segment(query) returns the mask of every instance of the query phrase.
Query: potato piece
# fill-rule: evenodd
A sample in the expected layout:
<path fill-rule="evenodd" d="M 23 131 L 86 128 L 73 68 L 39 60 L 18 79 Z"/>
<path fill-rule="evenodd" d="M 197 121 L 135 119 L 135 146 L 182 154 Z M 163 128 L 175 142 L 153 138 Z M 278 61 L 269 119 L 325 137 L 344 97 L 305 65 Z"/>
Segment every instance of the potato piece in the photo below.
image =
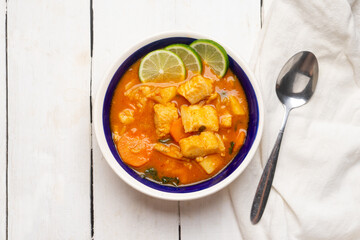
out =
<path fill-rule="evenodd" d="M 177 92 L 177 88 L 173 86 L 174 87 L 161 88 L 160 91 L 160 97 L 161 97 L 163 102 L 168 102 L 170 101 L 176 96 Z"/>
<path fill-rule="evenodd" d="M 218 116 L 216 111 L 213 107 L 208 105 L 204 106 L 195 105 L 187 106 L 183 105 L 181 108 L 182 124 L 183 122 L 185 132 L 187 133 L 190 132 L 199 131 L 200 127 L 204 129 L 202 131 L 206 130 L 213 131 L 218 131 L 219 129 L 219 123 Z"/>
<path fill-rule="evenodd" d="M 199 165 L 205 170 L 207 174 L 209 174 L 213 173 L 215 169 L 219 167 L 221 164 L 222 159 L 221 158 L 219 155 L 210 155 L 203 158 L 199 161 Z"/>
<path fill-rule="evenodd" d="M 159 137 L 163 137 L 169 134 L 172 122 L 178 118 L 178 114 L 177 109 L 173 103 L 169 103 L 165 105 L 161 104 L 155 104 L 154 107 L 155 114 L 154 118 L 156 130 L 156 132 Z"/>
<path fill-rule="evenodd" d="M 183 96 L 192 104 L 194 104 L 204 99 L 209 96 L 210 96 L 213 91 L 213 89 L 212 80 L 205 78 L 200 75 L 197 75 L 190 79 L 190 80 L 179 86 L 178 90 L 177 90 L 179 94 Z"/>
<path fill-rule="evenodd" d="M 119 116 L 121 123 L 125 124 L 129 124 L 133 122 L 134 122 L 134 119 L 135 121 L 133 114 L 134 116 L 134 110 L 128 109 L 127 109 L 123 110 L 123 111 L 119 113 Z"/>
<path fill-rule="evenodd" d="M 203 132 L 199 135 L 196 135 L 181 139 L 179 142 L 181 153 L 185 156 L 183 157 L 191 158 L 202 157 L 210 154 L 219 153 L 224 153 L 225 149 L 225 147 L 220 136 L 218 134 L 211 132 Z"/>
<path fill-rule="evenodd" d="M 154 145 L 154 149 L 167 156 L 177 159 L 181 159 L 183 156 L 180 151 L 180 148 L 176 145 L 172 144 L 170 145 L 166 145 L 159 143 L 155 143 Z"/>
<path fill-rule="evenodd" d="M 206 103 L 209 103 L 216 99 L 218 99 L 219 95 L 217 92 L 215 92 L 211 94 L 207 100 Z"/>
<path fill-rule="evenodd" d="M 229 113 L 227 112 L 221 116 L 220 117 L 220 126 L 224 128 L 230 128 L 232 125 L 232 115 Z"/>
<path fill-rule="evenodd" d="M 240 104 L 238 99 L 234 96 L 230 96 L 230 103 L 231 109 L 234 115 L 240 116 L 240 115 L 242 116 L 246 114 L 244 109 L 243 108 Z"/>

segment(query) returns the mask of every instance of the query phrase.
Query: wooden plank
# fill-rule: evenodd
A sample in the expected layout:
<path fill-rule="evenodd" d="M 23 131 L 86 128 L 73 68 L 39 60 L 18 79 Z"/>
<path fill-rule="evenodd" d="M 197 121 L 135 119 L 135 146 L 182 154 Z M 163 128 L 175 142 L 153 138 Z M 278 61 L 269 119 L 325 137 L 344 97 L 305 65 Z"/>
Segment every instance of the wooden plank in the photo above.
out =
<path fill-rule="evenodd" d="M 172 202 L 151 198 L 135 190 L 122 181 L 110 168 L 102 157 L 99 149 L 95 144 L 94 149 L 94 211 L 94 239 L 146 239 L 156 235 L 155 239 L 178 239 L 178 209 L 177 202 Z"/>
<path fill-rule="evenodd" d="M 7 114 L 6 109 L 6 21 L 5 23 L 6 15 L 6 2 L 1 0 L 0 5 L 0 61 L 0 123 L 0 240 L 6 240 L 6 177 L 6 140 L 7 142 L 6 118 Z"/>
<path fill-rule="evenodd" d="M 178 239 L 178 203 L 155 199 L 138 192 L 127 185 L 112 171 L 103 158 L 98 147 L 94 136 L 93 140 L 94 182 L 94 239 L 146 239 L 150 238 L 161 239 Z M 96 92 L 103 76 L 109 68 L 121 54 L 136 42 L 148 36 L 161 31 L 171 30 L 175 22 L 174 14 L 175 0 L 145 1 L 120 1 L 104 0 L 102 1 L 94 1 L 94 33 L 93 78 L 93 88 L 92 97 Z"/>
<path fill-rule="evenodd" d="M 260 27 L 260 1 L 246 0 L 225 0 L 221 1 L 221 5 L 218 0 L 200 0 L 194 1 L 190 0 L 176 1 L 176 24 L 178 28 L 200 33 L 212 36 L 229 46 L 243 58 L 248 61 L 250 59 L 252 52 Z"/>
<path fill-rule="evenodd" d="M 8 1 L 8 27 L 9 105 L 9 227 L 9 239 L 90 239 L 90 112 L 89 99 L 90 67 L 89 0 L 70 1 L 53 1 L 29 0 L 27 1 Z"/>
<path fill-rule="evenodd" d="M 226 0 L 221 2 L 214 0 L 201 0 L 195 1 L 187 0 L 185 1 L 177 1 L 176 10 L 176 22 L 182 28 L 210 35 L 227 45 L 247 61 L 249 61 L 260 27 L 260 1 L 246 0 L 239 1 L 231 0 Z M 210 239 L 241 239 L 241 234 L 238 228 L 228 189 L 224 190 L 206 198 L 188 202 L 181 203 L 181 233 L 182 239 Z"/>
<path fill-rule="evenodd" d="M 193 201 L 181 202 L 180 206 L 181 212 L 181 230 L 182 239 L 224 239 L 232 239 L 237 240 L 242 239 L 240 231 L 237 222 L 230 195 L 227 188 L 214 195 Z"/>

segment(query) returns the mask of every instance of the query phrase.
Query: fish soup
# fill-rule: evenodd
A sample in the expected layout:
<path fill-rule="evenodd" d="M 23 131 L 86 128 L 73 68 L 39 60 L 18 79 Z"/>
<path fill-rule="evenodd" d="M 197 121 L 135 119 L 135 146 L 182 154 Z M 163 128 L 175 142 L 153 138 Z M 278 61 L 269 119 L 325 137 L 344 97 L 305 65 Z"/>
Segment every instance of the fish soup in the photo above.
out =
<path fill-rule="evenodd" d="M 193 72 L 187 68 L 184 77 L 181 81 L 141 81 L 139 77 L 139 70 L 142 59 L 140 59 L 127 70 L 118 83 L 113 95 L 110 112 L 110 126 L 114 143 L 122 160 L 144 178 L 163 184 L 178 186 L 191 184 L 206 180 L 216 175 L 230 163 L 242 146 L 246 138 L 249 119 L 249 112 L 247 100 L 243 89 L 237 78 L 229 68 L 221 78 L 205 60 L 201 61 L 202 68 L 200 72 Z"/>

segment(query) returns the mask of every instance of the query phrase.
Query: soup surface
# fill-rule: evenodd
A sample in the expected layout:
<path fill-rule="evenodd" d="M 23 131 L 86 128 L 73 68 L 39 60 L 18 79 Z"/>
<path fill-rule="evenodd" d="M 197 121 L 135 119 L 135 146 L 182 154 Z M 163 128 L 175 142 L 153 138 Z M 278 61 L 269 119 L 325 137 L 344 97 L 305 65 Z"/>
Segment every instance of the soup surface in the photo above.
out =
<path fill-rule="evenodd" d="M 203 71 L 201 75 L 187 71 L 185 81 L 178 83 L 141 83 L 138 74 L 141 59 L 131 66 L 123 76 L 116 87 L 112 101 L 110 113 L 110 125 L 114 142 L 122 160 L 136 171 L 143 177 L 164 184 L 180 185 L 191 184 L 211 178 L 224 168 L 235 156 L 245 141 L 248 126 L 249 116 L 248 105 L 244 91 L 236 76 L 228 69 L 224 77 L 220 78 L 215 75 L 211 68 L 203 62 Z"/>

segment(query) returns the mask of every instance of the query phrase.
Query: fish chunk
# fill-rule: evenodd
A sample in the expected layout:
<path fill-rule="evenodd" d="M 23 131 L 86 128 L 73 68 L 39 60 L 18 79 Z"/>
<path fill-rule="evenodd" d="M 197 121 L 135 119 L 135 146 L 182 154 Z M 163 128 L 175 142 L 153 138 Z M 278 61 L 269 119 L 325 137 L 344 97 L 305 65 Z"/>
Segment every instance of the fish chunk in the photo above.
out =
<path fill-rule="evenodd" d="M 182 153 L 184 157 L 191 158 L 203 157 L 210 154 L 219 153 L 223 154 L 225 151 L 225 147 L 219 134 L 211 132 L 203 132 L 199 135 L 196 135 L 186 138 L 181 139 L 179 142 L 180 148 Z"/>
<path fill-rule="evenodd" d="M 152 95 L 151 94 L 150 98 L 160 103 L 165 104 L 170 101 L 176 96 L 177 92 L 177 88 L 173 86 L 172 87 L 160 88 L 156 89 Z"/>
<path fill-rule="evenodd" d="M 177 159 L 181 159 L 183 156 L 178 146 L 173 144 L 169 145 L 170 146 L 163 144 L 159 143 L 155 143 L 154 145 L 154 149 L 167 156 Z"/>
<path fill-rule="evenodd" d="M 154 107 L 155 114 L 154 117 L 156 132 L 159 137 L 163 137 L 169 134 L 172 122 L 178 118 L 178 114 L 177 109 L 173 103 L 167 103 L 166 105 L 162 104 L 155 104 Z"/>
<path fill-rule="evenodd" d="M 153 100 L 159 103 L 165 104 L 169 102 L 176 96 L 177 92 L 177 88 L 175 86 L 156 88 L 158 87 L 143 85 L 139 85 L 141 86 L 136 86 L 126 91 L 124 95 L 129 97 L 132 100 L 138 101 L 137 102 L 136 106 L 138 107 L 140 112 L 142 112 L 147 103 L 149 99 Z"/>
<path fill-rule="evenodd" d="M 146 95 L 151 93 L 151 88 L 147 86 L 141 86 L 139 87 L 135 87 L 128 90 L 123 94 L 131 99 L 129 100 L 134 100 L 137 102 L 136 105 L 138 112 L 143 112 L 148 102 Z"/>
<path fill-rule="evenodd" d="M 129 124 L 133 122 L 134 122 L 135 118 L 134 120 L 134 110 L 128 109 L 127 109 L 123 110 L 123 111 L 119 113 L 119 118 L 121 122 L 121 123 L 125 124 Z"/>
<path fill-rule="evenodd" d="M 191 132 L 198 131 L 202 129 L 202 131 L 206 130 L 211 131 L 218 131 L 219 129 L 219 122 L 217 113 L 215 109 L 211 106 L 207 105 L 203 106 L 195 105 L 187 106 L 183 105 L 182 107 L 181 105 L 181 114 L 183 126 L 186 133 Z"/>
<path fill-rule="evenodd" d="M 212 80 L 205 78 L 200 75 L 197 75 L 186 82 L 179 86 L 178 91 L 179 94 L 183 96 L 192 104 L 194 104 L 204 99 L 209 96 L 213 93 L 213 89 Z"/>

